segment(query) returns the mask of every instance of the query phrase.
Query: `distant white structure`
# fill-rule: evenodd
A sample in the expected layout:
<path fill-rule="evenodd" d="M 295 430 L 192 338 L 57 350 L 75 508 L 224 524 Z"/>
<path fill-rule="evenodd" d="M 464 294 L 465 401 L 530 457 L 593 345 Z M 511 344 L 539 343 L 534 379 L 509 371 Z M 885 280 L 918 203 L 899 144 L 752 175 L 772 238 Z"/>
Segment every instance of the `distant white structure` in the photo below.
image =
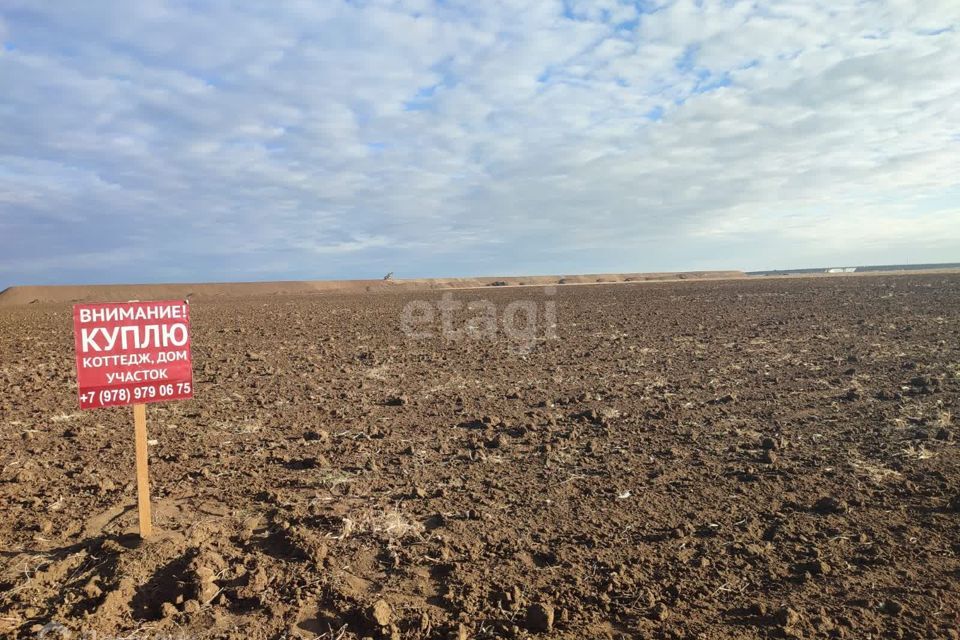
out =
<path fill-rule="evenodd" d="M 826 273 L 852 273 L 856 271 L 856 267 L 843 267 L 841 268 L 830 268 L 826 270 Z"/>

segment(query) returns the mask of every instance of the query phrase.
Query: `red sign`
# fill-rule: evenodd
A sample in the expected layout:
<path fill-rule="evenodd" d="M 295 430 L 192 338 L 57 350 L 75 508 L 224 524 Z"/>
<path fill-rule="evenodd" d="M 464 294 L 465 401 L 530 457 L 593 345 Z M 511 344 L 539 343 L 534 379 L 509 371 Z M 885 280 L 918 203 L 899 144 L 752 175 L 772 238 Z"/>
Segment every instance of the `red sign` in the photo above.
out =
<path fill-rule="evenodd" d="M 136 302 L 75 305 L 73 315 L 80 408 L 84 409 L 192 398 L 192 359 L 190 345 L 189 303 L 183 301 Z"/>

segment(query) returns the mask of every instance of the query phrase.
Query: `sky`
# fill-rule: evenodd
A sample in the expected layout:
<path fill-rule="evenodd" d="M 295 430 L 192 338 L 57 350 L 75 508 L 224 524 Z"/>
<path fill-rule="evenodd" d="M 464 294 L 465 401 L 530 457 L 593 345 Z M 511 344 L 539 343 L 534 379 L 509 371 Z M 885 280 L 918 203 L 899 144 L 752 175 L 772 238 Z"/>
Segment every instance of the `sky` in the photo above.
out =
<path fill-rule="evenodd" d="M 0 287 L 17 284 L 222 281 L 403 277 L 785 268 L 960 261 L 960 3 L 955 0 L 321 0 L 314 2 L 0 0 Z"/>

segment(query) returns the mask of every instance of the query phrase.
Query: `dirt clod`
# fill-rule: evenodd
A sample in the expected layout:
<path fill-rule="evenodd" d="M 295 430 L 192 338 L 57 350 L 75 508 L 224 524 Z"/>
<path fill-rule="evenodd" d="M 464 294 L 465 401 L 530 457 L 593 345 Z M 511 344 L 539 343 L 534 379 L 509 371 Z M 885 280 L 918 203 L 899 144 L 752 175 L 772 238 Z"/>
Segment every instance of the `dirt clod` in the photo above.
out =
<path fill-rule="evenodd" d="M 761 442 L 761 448 L 765 450 L 776 450 L 780 448 L 778 441 L 771 437 L 764 437 Z"/>
<path fill-rule="evenodd" d="M 837 514 L 844 513 L 849 509 L 847 504 L 844 500 L 831 496 L 821 498 L 814 504 L 813 509 L 816 513 L 824 515 L 827 514 Z"/>
<path fill-rule="evenodd" d="M 555 611 L 553 605 L 544 603 L 537 603 L 528 607 L 526 617 L 526 625 L 527 629 L 533 632 L 547 632 L 552 631 L 554 623 Z"/>
<path fill-rule="evenodd" d="M 83 590 L 84 595 L 88 598 L 97 598 L 103 593 L 98 583 L 99 579 L 96 575 L 84 585 Z"/>
<path fill-rule="evenodd" d="M 392 617 L 392 613 L 390 605 L 384 600 L 380 599 L 375 602 L 370 608 L 369 613 L 370 619 L 377 625 L 381 627 L 387 627 L 390 625 Z"/>
<path fill-rule="evenodd" d="M 774 616 L 774 621 L 779 627 L 786 628 L 794 627 L 801 619 L 800 614 L 791 608 L 785 606 L 778 609 Z"/>
<path fill-rule="evenodd" d="M 658 621 L 666 621 L 670 614 L 670 609 L 665 603 L 661 602 L 661 603 L 656 604 L 651 612 L 651 618 Z"/>
<path fill-rule="evenodd" d="M 905 607 L 899 600 L 887 600 L 882 607 L 883 612 L 893 616 L 899 616 L 904 613 Z"/>

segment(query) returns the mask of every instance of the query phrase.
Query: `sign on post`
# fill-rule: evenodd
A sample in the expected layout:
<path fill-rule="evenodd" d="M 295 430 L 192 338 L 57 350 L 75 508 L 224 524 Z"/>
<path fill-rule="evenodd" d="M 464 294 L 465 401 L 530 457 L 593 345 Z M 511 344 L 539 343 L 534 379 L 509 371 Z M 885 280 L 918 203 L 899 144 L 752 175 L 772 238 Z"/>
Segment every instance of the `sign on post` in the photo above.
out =
<path fill-rule="evenodd" d="M 183 301 L 155 301 L 99 304 L 79 304 L 74 306 L 74 324 L 80 408 L 86 409 L 192 398 L 192 366 L 190 344 L 189 304 Z"/>
<path fill-rule="evenodd" d="M 132 301 L 123 303 L 76 304 L 73 311 L 79 401 L 81 410 L 133 404 L 134 415 L 140 534 L 145 538 L 152 532 L 147 464 L 146 403 L 192 398 L 193 392 L 189 307 L 186 301 Z"/>

